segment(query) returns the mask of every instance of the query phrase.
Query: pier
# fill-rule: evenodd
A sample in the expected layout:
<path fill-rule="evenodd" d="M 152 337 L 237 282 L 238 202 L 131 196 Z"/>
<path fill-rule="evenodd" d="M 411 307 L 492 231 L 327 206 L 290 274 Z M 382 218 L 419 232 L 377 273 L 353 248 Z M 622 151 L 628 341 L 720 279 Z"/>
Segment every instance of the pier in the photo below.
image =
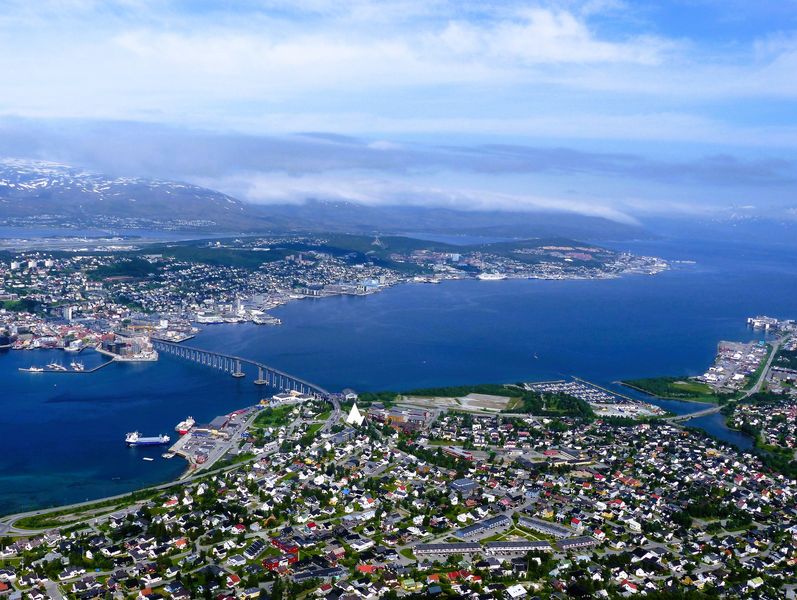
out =
<path fill-rule="evenodd" d="M 48 367 L 42 367 L 42 370 L 32 370 L 29 368 L 19 368 L 19 371 L 35 374 L 41 374 L 46 373 L 50 374 L 54 373 L 65 374 L 87 374 L 95 372 L 114 362 L 112 359 L 90 369 L 77 370 L 64 368 L 65 369 L 55 369 Z"/>
<path fill-rule="evenodd" d="M 242 378 L 246 375 L 241 366 L 247 365 L 256 368 L 258 374 L 254 384 L 259 385 L 266 385 L 282 391 L 296 391 L 300 393 L 326 398 L 331 396 L 329 391 L 317 385 L 270 366 L 250 359 L 182 345 L 152 338 L 153 347 L 159 352 L 168 354 L 228 373 L 233 377 Z"/>

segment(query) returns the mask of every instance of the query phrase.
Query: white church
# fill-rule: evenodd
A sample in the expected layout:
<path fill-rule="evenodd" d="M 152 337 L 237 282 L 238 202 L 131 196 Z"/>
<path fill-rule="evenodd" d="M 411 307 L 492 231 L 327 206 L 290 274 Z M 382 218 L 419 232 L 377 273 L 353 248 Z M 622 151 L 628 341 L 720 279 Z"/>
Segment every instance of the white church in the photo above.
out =
<path fill-rule="evenodd" d="M 365 416 L 361 414 L 355 402 L 346 420 L 346 424 L 360 426 L 364 422 Z"/>

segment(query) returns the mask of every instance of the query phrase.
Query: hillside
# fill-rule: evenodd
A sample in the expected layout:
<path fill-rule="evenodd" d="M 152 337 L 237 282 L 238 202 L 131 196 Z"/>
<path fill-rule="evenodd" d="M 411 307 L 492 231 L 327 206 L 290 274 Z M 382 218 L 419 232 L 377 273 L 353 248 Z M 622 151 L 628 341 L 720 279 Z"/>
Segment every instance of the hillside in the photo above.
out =
<path fill-rule="evenodd" d="M 404 206 L 368 206 L 351 202 L 308 200 L 304 203 L 258 205 L 244 202 L 217 191 L 187 183 L 126 177 L 112 177 L 57 163 L 0 159 L 0 225 L 21 226 L 49 226 L 81 228 L 141 229 L 214 233 L 321 232 L 365 234 L 432 234 L 450 236 L 482 236 L 500 238 L 562 237 L 597 240 L 650 237 L 648 233 L 641 228 L 601 218 L 565 213 L 539 212 L 476 211 L 434 207 Z"/>

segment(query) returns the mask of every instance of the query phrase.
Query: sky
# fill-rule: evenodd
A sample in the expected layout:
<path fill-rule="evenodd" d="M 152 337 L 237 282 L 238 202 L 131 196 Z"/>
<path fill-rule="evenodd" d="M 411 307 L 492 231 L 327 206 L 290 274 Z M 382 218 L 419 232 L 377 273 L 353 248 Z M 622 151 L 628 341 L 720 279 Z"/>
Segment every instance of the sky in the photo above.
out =
<path fill-rule="evenodd" d="M 297 202 L 312 198 L 395 204 L 430 204 L 456 207 L 571 211 L 629 222 L 660 217 L 797 216 L 797 0 L 637 0 L 484 1 L 412 0 L 245 0 L 222 2 L 199 0 L 0 0 L 0 156 L 51 160 L 116 174 L 188 180 L 255 202 Z"/>

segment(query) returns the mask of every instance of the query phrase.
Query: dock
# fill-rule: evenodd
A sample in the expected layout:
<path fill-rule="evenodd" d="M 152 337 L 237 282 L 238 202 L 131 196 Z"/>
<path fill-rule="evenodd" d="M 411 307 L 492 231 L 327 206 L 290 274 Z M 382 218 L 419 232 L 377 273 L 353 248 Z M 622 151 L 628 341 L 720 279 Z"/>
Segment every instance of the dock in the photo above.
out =
<path fill-rule="evenodd" d="M 65 369 L 55 369 L 48 367 L 42 367 L 40 371 L 33 371 L 29 368 L 24 368 L 20 367 L 18 370 L 23 372 L 27 372 L 35 374 L 44 373 L 73 374 L 86 374 L 93 373 L 101 369 L 114 362 L 113 360 L 110 360 L 90 369 L 79 370 L 63 368 Z"/>

